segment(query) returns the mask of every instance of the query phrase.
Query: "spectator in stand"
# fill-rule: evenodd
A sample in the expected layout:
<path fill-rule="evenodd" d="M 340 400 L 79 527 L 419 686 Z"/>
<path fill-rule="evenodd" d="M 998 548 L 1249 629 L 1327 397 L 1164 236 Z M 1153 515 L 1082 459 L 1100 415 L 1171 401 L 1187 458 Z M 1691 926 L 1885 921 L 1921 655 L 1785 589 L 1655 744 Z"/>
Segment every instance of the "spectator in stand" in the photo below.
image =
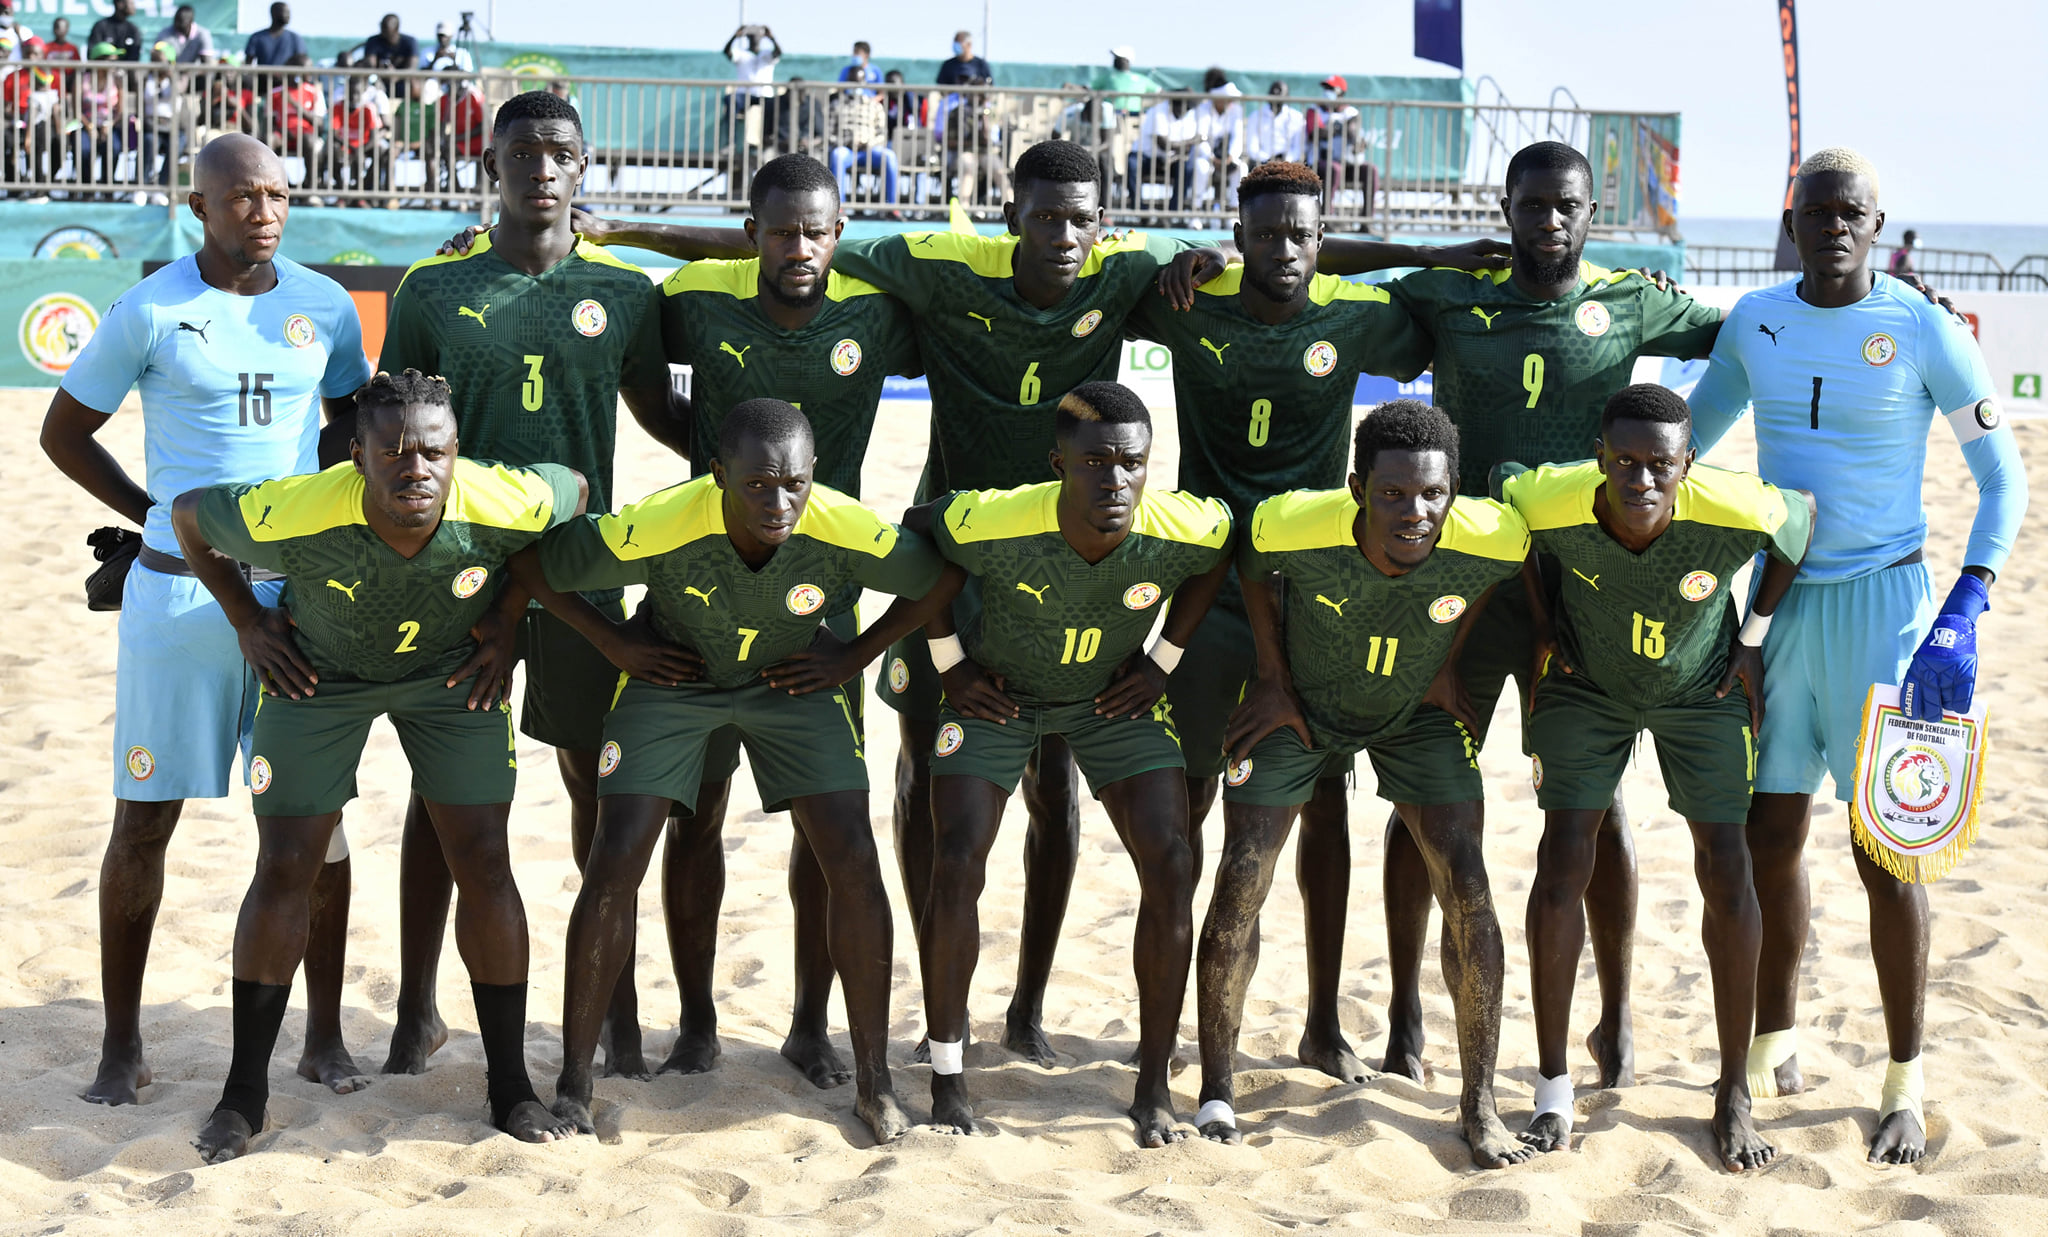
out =
<path fill-rule="evenodd" d="M 1190 198 L 1194 180 L 1193 151 L 1202 142 L 1193 117 L 1189 115 L 1187 98 L 1161 98 L 1145 109 L 1137 142 L 1128 159 L 1128 205 L 1132 210 L 1142 207 L 1142 185 L 1165 182 L 1169 189 L 1167 210 L 1179 212 Z"/>
<path fill-rule="evenodd" d="M 120 48 L 111 43 L 101 42 L 92 45 L 89 52 L 92 68 L 82 74 L 78 100 L 79 128 L 70 134 L 69 142 L 79 183 L 105 185 L 111 183 L 122 149 L 120 142 L 123 96 L 117 76 L 110 66 L 122 59 Z"/>
<path fill-rule="evenodd" d="M 1249 166 L 1255 166 L 1275 159 L 1291 162 L 1305 162 L 1305 116 L 1286 102 L 1289 92 L 1285 83 L 1277 80 L 1269 84 L 1267 105 L 1253 110 L 1246 120 L 1246 156 Z"/>
<path fill-rule="evenodd" d="M 452 69 L 465 74 L 475 74 L 476 68 L 470 50 L 454 44 L 454 29 L 447 21 L 439 21 L 435 26 L 436 43 L 428 67 L 436 71 Z"/>
<path fill-rule="evenodd" d="M 749 178 L 743 153 L 749 146 L 747 131 L 750 117 L 758 110 L 765 109 L 761 141 L 775 143 L 781 106 L 772 99 L 774 70 L 783 52 L 768 26 L 749 24 L 737 27 L 720 53 L 734 64 L 736 80 L 744 84 L 724 96 L 721 127 L 725 135 L 722 145 L 732 153 L 732 184 L 744 185 Z"/>
<path fill-rule="evenodd" d="M 917 129 L 930 127 L 926 111 L 930 94 L 897 90 L 887 90 L 885 94 L 889 128 L 889 138 L 892 143 L 896 141 L 900 131 L 906 127 Z M 891 69 L 884 76 L 884 86 L 904 86 L 907 80 L 901 70 Z"/>
<path fill-rule="evenodd" d="M 888 141 L 888 109 L 872 90 L 848 89 L 835 101 L 832 146 L 829 161 L 830 172 L 839 182 L 842 201 L 873 203 L 872 195 L 863 199 L 856 192 L 858 171 L 876 172 L 884 201 L 893 208 L 898 202 L 898 158 Z"/>
<path fill-rule="evenodd" d="M 288 3 L 277 2 L 270 5 L 270 25 L 265 29 L 252 33 L 245 44 L 244 62 L 253 66 L 283 66 L 307 50 L 300 35 L 289 28 L 291 13 Z"/>
<path fill-rule="evenodd" d="M 973 39 L 971 33 L 965 30 L 956 31 L 952 45 L 953 57 L 941 63 L 935 80 L 940 85 L 982 84 L 991 86 L 994 82 L 992 70 L 987 61 L 973 54 Z"/>
<path fill-rule="evenodd" d="M 172 59 L 178 64 L 205 64 L 215 60 L 215 51 L 210 31 L 196 22 L 195 8 L 189 4 L 179 6 L 175 11 L 172 22 L 157 35 L 156 43 L 169 43 L 172 48 Z"/>
<path fill-rule="evenodd" d="M 384 117 L 375 102 L 366 97 L 366 78 L 355 76 L 347 79 L 344 96 L 331 113 L 329 156 L 333 162 L 332 186 L 338 189 L 372 190 L 380 186 L 378 151 L 383 143 Z M 357 198 L 350 205 L 364 207 L 370 205 L 367 199 Z"/>
<path fill-rule="evenodd" d="M 1901 243 L 1891 254 L 1888 265 L 1888 273 L 1895 278 L 1908 281 L 1917 282 L 1919 278 L 1914 259 L 1918 244 L 1917 230 L 1907 229 L 1903 234 Z"/>
<path fill-rule="evenodd" d="M 883 81 L 882 71 L 871 63 L 871 47 L 867 41 L 858 41 L 853 44 L 852 59 L 840 72 L 838 81 L 862 84 L 873 84 Z"/>
<path fill-rule="evenodd" d="M 321 146 L 320 129 L 328 114 L 327 100 L 317 84 L 306 75 L 294 73 L 276 82 L 267 100 L 271 122 L 270 145 L 281 156 L 296 156 L 303 160 L 308 170 L 316 166 Z M 287 62 L 291 68 L 306 68 L 311 66 L 311 56 L 301 53 Z"/>
<path fill-rule="evenodd" d="M 803 153 L 824 163 L 825 141 L 829 135 L 828 118 L 823 101 L 816 93 L 804 89 L 806 79 L 794 76 L 776 101 L 773 140 L 778 153 Z"/>
<path fill-rule="evenodd" d="M 18 59 L 39 59 L 43 57 L 43 43 L 25 26 L 14 23 L 8 0 L 0 0 L 0 186 L 11 184 L 21 177 L 21 163 L 24 152 L 33 149 L 35 82 L 41 70 L 5 67 L 5 62 Z M 36 179 L 35 166 L 31 161 L 28 179 Z M 9 196 L 0 188 L 0 197 Z"/>
<path fill-rule="evenodd" d="M 362 46 L 364 58 L 375 61 L 380 60 L 395 69 L 410 69 L 419 64 L 419 51 L 417 42 L 412 36 L 402 33 L 400 18 L 396 13 L 386 13 L 381 20 L 378 33 L 365 40 Z"/>
<path fill-rule="evenodd" d="M 51 38 L 45 43 L 44 58 L 50 60 L 82 61 L 83 57 L 81 48 L 69 40 L 71 24 L 68 18 L 59 16 L 51 22 Z"/>
<path fill-rule="evenodd" d="M 1335 209 L 1345 176 L 1349 122 L 1358 117 L 1357 109 L 1346 101 L 1349 84 L 1341 74 L 1333 74 L 1322 81 L 1323 103 L 1310 109 L 1306 118 L 1305 134 L 1312 165 L 1325 182 L 1325 211 Z"/>
<path fill-rule="evenodd" d="M 1191 150 L 1191 168 L 1195 192 L 1193 205 L 1204 206 L 1217 199 L 1220 188 L 1223 201 L 1232 208 L 1236 206 L 1237 185 L 1245 171 L 1245 130 L 1241 92 L 1220 67 L 1213 67 L 1204 73 L 1203 88 L 1210 98 L 1194 107 L 1193 116 L 1200 143 Z"/>
<path fill-rule="evenodd" d="M 1008 168 L 1002 152 L 1001 129 L 984 94 L 954 95 L 945 100 L 942 137 L 946 175 L 955 185 L 955 194 L 964 204 L 993 206 L 1001 204 L 1008 192 Z M 988 85 L 986 79 L 974 79 L 958 83 L 962 85 Z"/>
<path fill-rule="evenodd" d="M 1155 89 L 1157 84 L 1152 77 L 1133 68 L 1135 49 L 1129 45 L 1121 45 L 1110 50 L 1112 58 L 1110 69 L 1097 71 L 1089 86 L 1090 90 L 1121 92 L 1110 97 L 1107 104 L 1117 112 L 1130 115 L 1138 115 L 1144 108 L 1143 96 Z"/>
<path fill-rule="evenodd" d="M 208 84 L 204 113 L 204 131 L 196 136 L 196 143 L 201 146 L 212 136 L 226 132 L 254 132 L 255 97 L 250 85 L 250 79 L 240 74 L 219 74 L 212 76 Z"/>
<path fill-rule="evenodd" d="M 137 166 L 137 178 L 168 188 L 176 161 L 175 142 L 178 85 L 170 72 L 160 71 L 147 74 L 142 81 L 141 139 L 138 149 L 149 166 Z M 154 65 L 168 65 L 176 61 L 179 48 L 167 39 L 153 44 L 150 61 Z M 138 205 L 147 200 L 139 190 L 136 195 Z M 167 198 L 159 192 L 157 204 L 165 204 Z"/>
<path fill-rule="evenodd" d="M 135 0 L 114 0 L 112 16 L 98 20 L 91 29 L 87 43 L 93 50 L 92 59 L 97 60 L 101 58 L 97 53 L 100 45 L 110 45 L 116 49 L 117 55 L 110 58 L 139 63 L 143 57 L 142 33 L 132 19 L 136 9 Z"/>

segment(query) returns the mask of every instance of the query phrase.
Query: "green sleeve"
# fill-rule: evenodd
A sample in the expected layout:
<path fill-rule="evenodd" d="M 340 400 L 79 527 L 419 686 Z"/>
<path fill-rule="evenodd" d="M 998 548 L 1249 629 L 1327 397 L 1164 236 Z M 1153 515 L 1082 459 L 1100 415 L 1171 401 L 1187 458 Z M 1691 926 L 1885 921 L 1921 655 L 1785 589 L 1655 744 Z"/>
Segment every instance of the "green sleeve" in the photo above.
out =
<path fill-rule="evenodd" d="M 959 565 L 971 575 L 982 575 L 983 563 L 979 542 L 962 543 L 956 539 L 945 519 L 952 504 L 960 495 L 956 490 L 934 501 L 930 528 L 931 539 L 942 558 Z"/>
<path fill-rule="evenodd" d="M 551 509 L 547 527 L 552 528 L 566 523 L 575 518 L 579 494 L 579 488 L 574 470 L 566 466 L 553 463 L 540 463 L 528 467 L 527 471 L 541 479 L 551 490 Z"/>
<path fill-rule="evenodd" d="M 1701 303 L 1675 288 L 1661 290 L 1646 280 L 1642 298 L 1642 353 L 1649 355 L 1694 359 L 1705 359 L 1712 351 L 1723 315 L 1721 310 Z"/>
<path fill-rule="evenodd" d="M 1154 297 L 1141 297 L 1126 316 L 1124 323 L 1124 338 L 1144 340 L 1169 346 L 1174 342 L 1164 327 L 1163 313 L 1169 312 L 1163 309 L 1164 298 Z"/>
<path fill-rule="evenodd" d="M 880 558 L 858 551 L 861 564 L 855 576 L 864 587 L 908 598 L 923 597 L 935 585 L 943 569 L 943 560 L 929 539 L 897 526 L 897 539 L 889 553 Z"/>
<path fill-rule="evenodd" d="M 914 320 L 907 306 L 895 296 L 885 294 L 883 298 L 889 305 L 885 330 L 889 343 L 886 373 L 906 377 L 917 377 L 926 373 L 917 339 Z"/>
<path fill-rule="evenodd" d="M 1514 506 L 1514 500 L 1508 489 L 1508 483 L 1531 470 L 1527 466 L 1515 461 L 1502 461 L 1494 466 L 1489 472 L 1488 483 L 1489 496 L 1495 500 Z"/>
<path fill-rule="evenodd" d="M 1280 570 L 1282 566 L 1282 556 L 1276 553 L 1261 551 L 1256 547 L 1253 536 L 1248 533 L 1237 540 L 1235 549 L 1238 571 L 1243 580 L 1259 580 L 1269 573 Z"/>
<path fill-rule="evenodd" d="M 633 330 L 625 349 L 619 386 L 626 390 L 666 390 L 669 384 L 668 360 L 662 335 L 662 320 L 665 298 L 659 285 L 647 279 L 644 293 L 640 301 Z"/>
<path fill-rule="evenodd" d="M 1787 517 L 1770 537 L 1766 548 L 1772 556 L 1786 562 L 1796 564 L 1802 561 L 1810 542 L 1813 524 L 1813 513 L 1805 496 L 1797 491 L 1781 490 L 1774 486 L 1766 486 L 1772 491 L 1781 495 L 1787 510 Z"/>
<path fill-rule="evenodd" d="M 1432 337 L 1420 327 L 1415 316 L 1403 302 L 1394 301 L 1390 303 L 1361 302 L 1354 317 L 1354 337 L 1367 361 L 1366 369 L 1373 374 L 1408 383 L 1420 375 L 1433 359 L 1434 345 Z"/>
<path fill-rule="evenodd" d="M 1426 336 L 1433 339 L 1434 315 L 1440 293 L 1436 285 L 1440 279 L 1433 270 L 1422 270 L 1380 284 L 1391 296 L 1393 304 L 1407 311 L 1415 327 Z"/>
<path fill-rule="evenodd" d="M 586 591 L 647 583 L 646 559 L 620 560 L 612 551 L 603 535 L 599 520 L 617 518 L 612 516 L 585 515 L 550 530 L 540 542 L 540 555 L 544 574 L 550 586 L 558 591 Z"/>
<path fill-rule="evenodd" d="M 197 521 L 202 535 L 214 549 L 235 559 L 271 570 L 277 570 L 275 551 L 283 542 L 259 542 L 251 536 L 240 504 L 242 496 L 257 487 L 245 485 L 218 485 L 207 488 L 200 502 Z"/>
<path fill-rule="evenodd" d="M 385 335 L 376 366 L 382 372 L 400 373 L 408 367 L 430 375 L 442 373 L 437 339 L 431 318 L 418 303 L 417 282 L 408 278 L 392 297 L 388 312 Z"/>
<path fill-rule="evenodd" d="M 1167 266 L 1181 253 L 1185 251 L 1207 247 L 1207 242 L 1177 239 L 1160 232 L 1149 232 L 1144 234 L 1145 240 L 1143 252 L 1149 257 L 1155 270 Z"/>
<path fill-rule="evenodd" d="M 870 239 L 841 242 L 835 250 L 833 264 L 840 272 L 873 284 L 899 299 L 914 313 L 924 312 L 929 306 L 930 271 L 926 268 L 944 265 L 910 257 L 904 233 Z"/>
<path fill-rule="evenodd" d="M 665 359 L 672 364 L 690 365 L 694 363 L 690 341 L 689 319 L 686 293 L 663 291 L 661 298 L 660 320 Z"/>

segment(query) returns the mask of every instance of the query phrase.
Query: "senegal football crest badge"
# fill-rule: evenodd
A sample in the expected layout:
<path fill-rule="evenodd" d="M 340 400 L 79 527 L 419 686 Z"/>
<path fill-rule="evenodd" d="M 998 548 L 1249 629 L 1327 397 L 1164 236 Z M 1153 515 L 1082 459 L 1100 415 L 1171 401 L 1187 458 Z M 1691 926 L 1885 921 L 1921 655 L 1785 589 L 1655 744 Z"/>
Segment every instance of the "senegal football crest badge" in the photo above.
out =
<path fill-rule="evenodd" d="M 316 334 L 312 320 L 304 314 L 293 314 L 284 321 L 283 328 L 284 339 L 295 349 L 303 349 L 315 342 Z"/>
<path fill-rule="evenodd" d="M 1438 598 L 1429 606 L 1428 613 L 1432 621 L 1439 624 L 1445 624 L 1457 620 L 1465 611 L 1467 604 L 1463 597 L 1456 595 L 1445 595 Z"/>
<path fill-rule="evenodd" d="M 616 770 L 620 763 L 622 755 L 622 750 L 618 741 L 607 741 L 602 747 L 598 764 L 599 777 L 606 777 Z"/>
<path fill-rule="evenodd" d="M 1337 362 L 1337 351 L 1328 340 L 1319 340 L 1308 347 L 1303 354 L 1303 364 L 1306 372 L 1315 377 L 1325 377 L 1335 369 Z"/>
<path fill-rule="evenodd" d="M 941 758 L 949 756 L 960 749 L 964 741 L 964 731 L 958 723 L 948 722 L 941 726 L 937 734 L 934 750 L 936 756 Z"/>
<path fill-rule="evenodd" d="M 457 598 L 468 599 L 477 593 L 484 585 L 488 577 L 488 569 L 482 566 L 472 566 L 459 572 L 452 583 L 451 590 Z"/>
<path fill-rule="evenodd" d="M 60 377 L 66 373 L 97 329 L 100 317 L 90 301 L 73 293 L 53 292 L 40 297 L 29 305 L 20 320 L 19 343 L 23 354 L 39 371 Z"/>
<path fill-rule="evenodd" d="M 153 754 L 145 747 L 138 745 L 130 748 L 126 754 L 125 761 L 126 768 L 131 778 L 137 781 L 146 781 L 154 774 L 155 764 Z"/>
<path fill-rule="evenodd" d="M 1540 756 L 1531 755 L 1531 780 L 1532 788 L 1540 791 L 1543 784 L 1543 767 Z"/>
<path fill-rule="evenodd" d="M 1071 335 L 1076 338 L 1083 338 L 1089 335 L 1099 326 L 1103 319 L 1103 313 L 1099 310 L 1090 310 L 1075 321 L 1071 329 Z"/>
<path fill-rule="evenodd" d="M 830 355 L 830 363 L 834 372 L 842 377 L 851 376 L 859 369 L 862 359 L 862 350 L 858 341 L 851 338 L 843 338 L 835 344 Z"/>
<path fill-rule="evenodd" d="M 825 599 L 824 591 L 818 586 L 810 583 L 802 583 L 791 588 L 786 597 L 787 608 L 793 614 L 800 616 L 810 615 L 821 607 Z"/>
<path fill-rule="evenodd" d="M 1232 765 L 1226 772 L 1226 782 L 1229 787 L 1238 787 L 1244 785 L 1251 775 L 1253 767 L 1252 759 L 1247 758 Z"/>
<path fill-rule="evenodd" d="M 1896 357 L 1897 345 L 1892 336 L 1882 332 L 1876 332 L 1868 336 L 1862 345 L 1861 354 L 1866 363 L 1874 367 L 1885 367 Z"/>
<path fill-rule="evenodd" d="M 908 689 L 910 678 L 910 673 L 904 659 L 898 657 L 891 660 L 887 673 L 887 682 L 891 693 L 902 694 Z"/>
<path fill-rule="evenodd" d="M 1697 570 L 1685 575 L 1680 584 L 1680 591 L 1685 600 L 1692 602 L 1702 601 L 1714 593 L 1718 583 L 1715 574 L 1702 570 Z"/>
<path fill-rule="evenodd" d="M 250 762 L 248 780 L 252 794 L 261 795 L 269 789 L 273 781 L 273 773 L 267 758 L 259 755 Z"/>
<path fill-rule="evenodd" d="M 572 324 L 578 333 L 586 337 L 596 337 L 604 332 L 608 324 L 607 312 L 599 302 L 593 299 L 584 299 L 575 306 L 572 312 Z"/>
<path fill-rule="evenodd" d="M 1588 337 L 1600 337 L 1608 332 L 1612 324 L 1610 312 L 1604 304 L 1593 301 L 1588 301 L 1581 304 L 1575 312 L 1574 318 L 1577 328 Z"/>
<path fill-rule="evenodd" d="M 1151 582 L 1141 582 L 1130 587 L 1123 595 L 1123 603 L 1127 609 L 1135 611 L 1147 609 L 1157 602 L 1161 594 L 1160 586 Z"/>

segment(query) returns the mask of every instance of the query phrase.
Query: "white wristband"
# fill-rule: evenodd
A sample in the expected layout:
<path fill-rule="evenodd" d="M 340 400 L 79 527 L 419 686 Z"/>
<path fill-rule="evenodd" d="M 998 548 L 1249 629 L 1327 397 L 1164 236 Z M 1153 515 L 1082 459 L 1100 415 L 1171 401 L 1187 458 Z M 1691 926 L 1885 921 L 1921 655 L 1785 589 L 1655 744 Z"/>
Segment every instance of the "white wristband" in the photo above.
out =
<path fill-rule="evenodd" d="M 1183 655 L 1185 649 L 1162 637 L 1150 648 L 1148 656 L 1165 672 L 1170 674 L 1175 670 Z"/>
<path fill-rule="evenodd" d="M 963 646 L 957 634 L 936 638 L 928 638 L 929 653 L 935 669 L 942 674 L 956 666 L 966 658 Z"/>
<path fill-rule="evenodd" d="M 1738 633 L 1738 642 L 1748 647 L 1759 647 L 1764 641 L 1775 615 L 1758 614 L 1753 612 L 1745 620 Z"/>

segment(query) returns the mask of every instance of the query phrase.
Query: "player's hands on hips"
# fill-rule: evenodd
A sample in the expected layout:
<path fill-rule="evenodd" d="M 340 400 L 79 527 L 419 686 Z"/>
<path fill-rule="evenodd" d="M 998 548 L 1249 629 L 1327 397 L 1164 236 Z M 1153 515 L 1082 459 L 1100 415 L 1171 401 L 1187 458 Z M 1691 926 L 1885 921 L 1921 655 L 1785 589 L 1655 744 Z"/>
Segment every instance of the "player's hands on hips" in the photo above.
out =
<path fill-rule="evenodd" d="M 242 655 L 255 672 L 266 694 L 286 695 L 295 700 L 313 696 L 318 675 L 297 645 L 293 630 L 296 625 L 286 608 L 280 606 L 260 608 L 252 619 L 235 629 Z"/>
<path fill-rule="evenodd" d="M 1505 242 L 1489 238 L 1470 241 L 1455 245 L 1431 247 L 1427 253 L 1428 265 L 1470 271 L 1486 269 L 1497 269 L 1512 258 L 1512 247 Z"/>
<path fill-rule="evenodd" d="M 1752 736 L 1760 735 L 1764 708 L 1764 670 L 1760 645 L 1744 644 L 1738 639 L 1732 641 L 1729 649 L 1727 669 L 1716 691 L 1716 699 L 1725 698 L 1739 680 L 1748 698 Z"/>
<path fill-rule="evenodd" d="M 817 628 L 811 646 L 762 671 L 764 679 L 772 689 L 785 691 L 794 696 L 838 687 L 861 673 L 867 663 L 852 646 L 822 625 Z"/>
<path fill-rule="evenodd" d="M 1003 692 L 1004 682 L 1002 676 L 989 674 L 973 658 L 966 658 L 941 675 L 946 704 L 963 717 L 994 721 L 1003 725 L 1020 714 L 1020 707 Z"/>
<path fill-rule="evenodd" d="M 1246 686 L 1243 699 L 1227 720 L 1224 744 L 1232 764 L 1244 760 L 1264 737 L 1283 728 L 1293 728 L 1305 747 L 1313 748 L 1313 741 L 1298 699 L 1288 683 L 1277 678 L 1259 677 Z"/>
<path fill-rule="evenodd" d="M 467 255 L 478 237 L 490 231 L 490 225 L 471 225 L 458 232 L 437 249 L 436 256 Z"/>
<path fill-rule="evenodd" d="M 516 639 L 522 612 L 508 617 L 495 606 L 487 610 L 470 632 L 479 647 L 449 678 L 446 685 L 451 689 L 465 679 L 475 677 L 467 702 L 468 710 L 491 709 L 509 697 L 512 673 L 517 661 Z"/>
<path fill-rule="evenodd" d="M 1447 658 L 1434 675 L 1422 698 L 1422 703 L 1435 707 L 1462 723 L 1468 730 L 1476 733 L 1480 728 L 1476 710 L 1472 704 L 1462 676 L 1457 672 L 1453 659 Z"/>
<path fill-rule="evenodd" d="M 1148 653 L 1141 649 L 1134 653 L 1118 668 L 1109 687 L 1096 698 L 1095 714 L 1113 717 L 1139 718 L 1151 710 L 1165 693 L 1169 676 Z"/>
<path fill-rule="evenodd" d="M 1574 674 L 1573 670 L 1564 657 L 1553 627 L 1545 624 L 1538 626 L 1532 635 L 1532 662 L 1529 697 L 1532 703 L 1535 693 L 1548 671 L 1560 671 L 1565 674 Z"/>
<path fill-rule="evenodd" d="M 1901 709 L 1909 719 L 1939 721 L 1945 711 L 1964 712 L 1971 707 L 1977 673 L 1976 620 L 1988 608 L 1989 586 L 1975 575 L 1965 573 L 1958 579 L 1906 671 L 1900 690 Z"/>
<path fill-rule="evenodd" d="M 1227 263 L 1221 250 L 1212 247 L 1182 251 L 1176 255 L 1157 277 L 1157 288 L 1175 310 L 1188 310 L 1192 308 L 1196 289 L 1223 273 Z"/>
<path fill-rule="evenodd" d="M 623 623 L 614 625 L 598 649 L 605 657 L 628 675 L 663 686 L 703 680 L 704 661 L 697 652 L 662 639 L 643 611 Z"/>

